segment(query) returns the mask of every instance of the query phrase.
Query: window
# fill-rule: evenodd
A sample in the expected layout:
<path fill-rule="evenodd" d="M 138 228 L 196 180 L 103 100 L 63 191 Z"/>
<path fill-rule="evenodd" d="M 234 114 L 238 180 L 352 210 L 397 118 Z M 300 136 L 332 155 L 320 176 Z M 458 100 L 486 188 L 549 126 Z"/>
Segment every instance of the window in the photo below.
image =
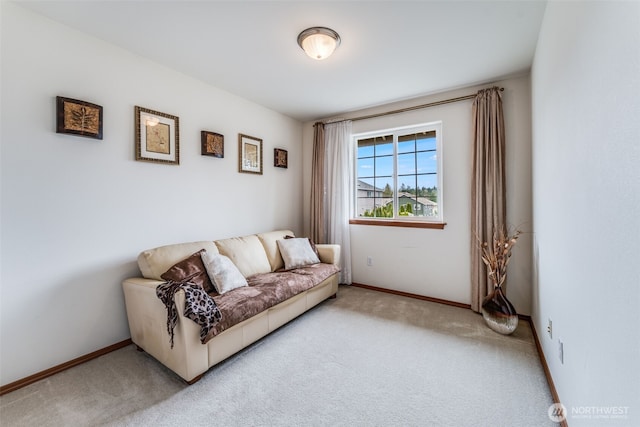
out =
<path fill-rule="evenodd" d="M 416 126 L 354 135 L 356 150 L 356 219 L 392 219 L 396 221 L 419 222 L 419 221 L 442 222 L 441 122 Z"/>

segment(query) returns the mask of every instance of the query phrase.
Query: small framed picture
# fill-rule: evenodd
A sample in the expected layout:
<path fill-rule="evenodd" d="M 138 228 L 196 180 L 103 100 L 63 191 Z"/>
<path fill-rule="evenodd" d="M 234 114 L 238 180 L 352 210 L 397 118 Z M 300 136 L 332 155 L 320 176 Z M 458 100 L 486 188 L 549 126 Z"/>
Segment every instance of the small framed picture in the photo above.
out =
<path fill-rule="evenodd" d="M 206 131 L 201 131 L 201 155 L 211 156 L 219 158 L 224 158 L 224 136 L 220 134 L 212 132 Z"/>
<path fill-rule="evenodd" d="M 179 117 L 136 106 L 135 107 L 135 140 L 136 160 L 179 165 Z"/>
<path fill-rule="evenodd" d="M 262 156 L 263 152 L 262 143 L 262 139 L 257 138 L 239 133 L 239 172 L 245 173 L 262 174 L 263 172 L 263 163 Z"/>
<path fill-rule="evenodd" d="M 280 168 L 288 168 L 288 154 L 287 150 L 275 148 L 274 151 L 274 166 Z"/>
<path fill-rule="evenodd" d="M 103 107 L 98 105 L 78 100 L 57 96 L 56 101 L 57 118 L 56 125 L 56 133 L 69 134 L 103 140 Z"/>

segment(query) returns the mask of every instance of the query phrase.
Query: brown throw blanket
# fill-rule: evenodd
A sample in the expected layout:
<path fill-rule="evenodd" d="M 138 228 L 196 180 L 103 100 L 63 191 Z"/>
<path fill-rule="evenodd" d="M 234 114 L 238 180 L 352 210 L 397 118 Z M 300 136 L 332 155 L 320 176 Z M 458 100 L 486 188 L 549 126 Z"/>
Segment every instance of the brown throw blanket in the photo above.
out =
<path fill-rule="evenodd" d="M 167 309 L 167 330 L 170 337 L 171 349 L 174 345 L 174 330 L 178 318 L 177 309 L 175 303 L 175 294 L 178 290 L 183 289 L 185 293 L 185 307 L 184 316 L 192 320 L 200 326 L 200 339 L 203 344 L 209 332 L 217 322 L 221 320 L 222 316 L 214 300 L 205 292 L 203 288 L 194 284 L 188 282 L 182 283 L 171 281 L 158 285 L 156 289 L 156 295 L 164 304 Z"/>

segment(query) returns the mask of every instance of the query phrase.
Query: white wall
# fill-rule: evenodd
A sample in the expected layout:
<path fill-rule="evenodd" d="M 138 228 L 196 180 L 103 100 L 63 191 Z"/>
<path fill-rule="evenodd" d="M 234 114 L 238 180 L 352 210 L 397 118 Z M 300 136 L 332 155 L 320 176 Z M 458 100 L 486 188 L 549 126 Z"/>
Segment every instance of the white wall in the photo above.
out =
<path fill-rule="evenodd" d="M 638 249 L 640 232 L 640 2 L 550 2 L 546 10 L 532 70 L 533 151 L 534 261 L 533 317 L 556 388 L 569 413 L 568 422 L 571 427 L 586 425 L 640 426 L 640 259 Z M 604 419 L 596 416 L 579 418 L 572 411 L 585 411 L 584 407 L 628 407 L 625 419 Z M 559 363 L 558 339 L 564 341 L 564 364 Z M 553 320 L 553 341 L 546 332 L 548 318 Z"/>
<path fill-rule="evenodd" d="M 448 225 L 442 230 L 355 225 L 351 225 L 353 282 L 470 304 L 470 204 L 472 123 L 472 101 L 470 100 L 400 114 L 353 122 L 353 133 L 438 121 L 443 122 L 444 220 Z M 508 201 L 507 212 L 508 223 L 531 232 L 531 183 L 530 178 L 531 118 L 529 77 L 528 75 L 495 82 L 504 89 L 503 98 L 507 146 L 507 159 L 506 164 Z M 520 314 L 530 314 L 531 234 L 525 234 L 514 251 L 508 278 L 508 296 Z M 343 115 L 344 118 L 391 110 L 474 93 L 484 85 L 388 105 Z M 305 201 L 309 200 L 312 146 L 313 142 L 313 123 L 306 123 L 304 129 Z M 304 226 L 309 227 L 308 202 L 305 206 Z M 373 266 L 368 267 L 365 262 L 368 256 L 373 257 Z"/>
<path fill-rule="evenodd" d="M 139 251 L 164 244 L 227 237 L 287 227 L 299 233 L 302 228 L 301 145 L 302 127 L 301 123 L 26 11 L 13 3 L 1 2 L 2 28 L 1 164 L 2 190 L 1 354 L 0 383 L 6 384 L 130 337 L 121 288 L 121 279 L 139 274 L 135 260 Z M 181 165 L 175 166 L 134 161 L 134 105 L 179 116 L 180 124 Z M 104 107 L 104 137 L 102 141 L 55 133 L 55 97 L 59 95 L 94 102 Z M 264 140 L 264 176 L 237 173 L 237 138 L 238 132 L 258 137 Z M 216 131 L 225 135 L 225 159 L 200 156 L 200 130 Z M 288 149 L 290 169 L 273 168 L 273 148 Z"/>

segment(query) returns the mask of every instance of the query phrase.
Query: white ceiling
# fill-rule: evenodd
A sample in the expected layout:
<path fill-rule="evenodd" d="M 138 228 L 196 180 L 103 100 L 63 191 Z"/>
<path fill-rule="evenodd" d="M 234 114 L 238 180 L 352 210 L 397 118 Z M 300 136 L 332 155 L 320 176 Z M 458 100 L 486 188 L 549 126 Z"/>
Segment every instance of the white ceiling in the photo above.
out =
<path fill-rule="evenodd" d="M 76 1 L 23 1 L 20 5 L 212 85 L 302 121 L 324 118 L 346 112 L 476 84 L 481 84 L 527 71 L 531 65 L 546 2 L 542 1 L 266 1 Z M 323 61 L 316 61 L 306 56 L 295 41 L 299 32 L 311 26 L 328 26 L 340 34 L 342 43 L 333 56 Z"/>

